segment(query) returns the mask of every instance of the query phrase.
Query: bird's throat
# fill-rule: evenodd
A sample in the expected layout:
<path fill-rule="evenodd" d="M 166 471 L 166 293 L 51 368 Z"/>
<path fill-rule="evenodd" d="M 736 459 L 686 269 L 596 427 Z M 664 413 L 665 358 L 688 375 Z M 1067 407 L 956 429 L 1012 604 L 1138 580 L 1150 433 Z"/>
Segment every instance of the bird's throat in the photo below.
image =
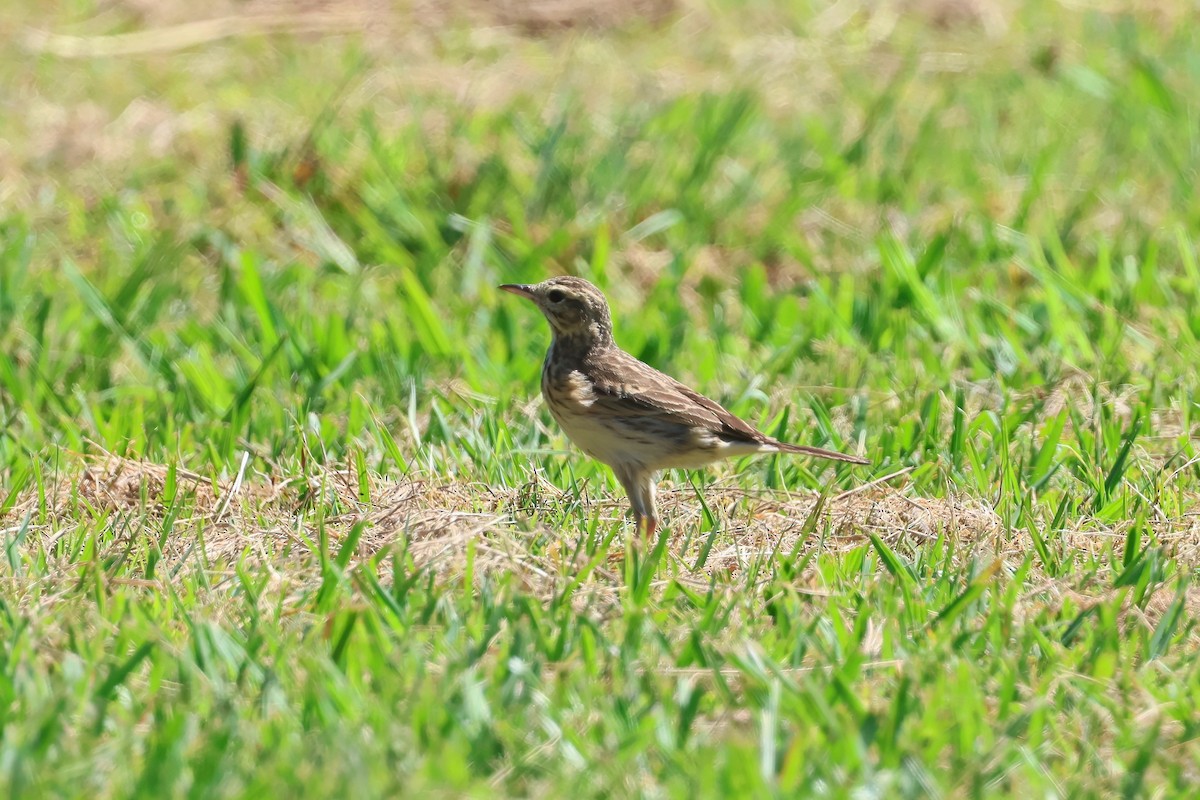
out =
<path fill-rule="evenodd" d="M 554 330 L 553 347 L 561 357 L 578 358 L 615 346 L 610 327 L 606 328 L 597 322 L 592 322 L 586 326 L 567 331 Z"/>

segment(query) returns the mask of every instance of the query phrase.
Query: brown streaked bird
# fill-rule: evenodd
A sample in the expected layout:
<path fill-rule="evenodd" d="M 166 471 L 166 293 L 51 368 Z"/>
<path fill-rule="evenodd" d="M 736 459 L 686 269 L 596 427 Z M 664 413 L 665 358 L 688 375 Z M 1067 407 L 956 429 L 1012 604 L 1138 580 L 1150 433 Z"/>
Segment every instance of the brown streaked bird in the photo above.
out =
<path fill-rule="evenodd" d="M 572 442 L 592 457 L 610 466 L 628 495 L 639 531 L 644 525 L 647 538 L 653 536 L 659 521 L 655 498 L 655 473 L 668 468 L 696 469 L 724 458 L 763 453 L 797 453 L 857 464 L 868 464 L 868 460 L 830 450 L 782 442 L 762 433 L 715 402 L 623 351 L 615 342 L 607 300 L 597 288 L 583 279 L 568 276 L 553 278 L 534 285 L 506 284 L 498 288 L 531 300 L 550 322 L 553 337 L 543 365 L 541 388 L 549 410 Z"/>

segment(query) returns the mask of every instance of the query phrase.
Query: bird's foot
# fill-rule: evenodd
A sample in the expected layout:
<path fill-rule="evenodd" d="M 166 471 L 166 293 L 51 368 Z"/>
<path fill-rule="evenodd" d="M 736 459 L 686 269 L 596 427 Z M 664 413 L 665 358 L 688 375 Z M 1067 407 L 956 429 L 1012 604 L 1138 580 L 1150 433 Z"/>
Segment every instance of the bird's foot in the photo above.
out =
<path fill-rule="evenodd" d="M 645 537 L 647 541 L 653 541 L 655 537 L 655 533 L 658 526 L 658 520 L 652 517 L 649 517 L 644 520 L 645 530 Z"/>

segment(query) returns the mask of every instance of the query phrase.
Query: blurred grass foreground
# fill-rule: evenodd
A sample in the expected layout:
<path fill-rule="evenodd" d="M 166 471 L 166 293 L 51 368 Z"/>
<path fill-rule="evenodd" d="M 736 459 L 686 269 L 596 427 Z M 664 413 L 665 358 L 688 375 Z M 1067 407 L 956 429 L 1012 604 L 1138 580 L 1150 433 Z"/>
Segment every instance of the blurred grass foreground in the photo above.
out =
<path fill-rule="evenodd" d="M 1051 3 L 957 0 L 477 2 L 57 0 L 7 4 L 0 18 L 0 285 L 0 785 L 14 797 L 713 797 L 1192 797 L 1200 777 L 1200 695 L 1196 426 L 1200 321 L 1197 5 L 1191 2 Z M 862 471 L 778 456 L 663 477 L 666 537 L 639 548 L 613 476 L 572 449 L 541 406 L 537 379 L 550 332 L 532 309 L 503 299 L 494 287 L 565 272 L 582 275 L 607 291 L 622 346 L 781 438 L 862 453 L 873 461 Z"/>

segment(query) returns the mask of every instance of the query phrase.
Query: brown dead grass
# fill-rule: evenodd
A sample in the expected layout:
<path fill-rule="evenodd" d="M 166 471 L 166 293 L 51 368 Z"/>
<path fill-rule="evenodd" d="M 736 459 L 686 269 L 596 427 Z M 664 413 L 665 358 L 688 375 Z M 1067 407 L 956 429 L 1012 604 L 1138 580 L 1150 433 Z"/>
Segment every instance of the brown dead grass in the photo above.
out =
<path fill-rule="evenodd" d="M 589 563 L 575 530 L 554 529 L 538 522 L 538 510 L 577 505 L 580 498 L 559 489 L 535 472 L 524 487 L 497 487 L 419 478 L 371 479 L 370 502 L 362 503 L 354 472 L 331 469 L 291 479 L 245 474 L 214 481 L 184 470 L 177 470 L 177 502 L 165 498 L 168 468 L 106 454 L 82 462 L 80 472 L 47 490 L 44 504 L 36 492 L 26 492 L 0 524 L 7 532 L 25 530 L 24 547 L 40 548 L 64 578 L 77 573 L 77 556 L 74 562 L 59 545 L 84 528 L 96 537 L 96 558 L 142 557 L 162 541 L 158 581 L 203 570 L 216 586 L 235 580 L 239 568 L 267 577 L 263 603 L 282 597 L 301 603 L 321 583 L 320 532 L 324 529 L 329 553 L 336 554 L 356 524 L 365 525 L 350 563 L 350 573 L 369 560 L 386 583 L 395 568 L 432 572 L 440 583 L 461 582 L 469 565 L 476 583 L 498 573 L 516 576 L 525 591 L 545 599 L 561 594 Z M 744 586 L 749 575 L 773 576 L 770 565 L 776 554 L 809 553 L 814 547 L 833 554 L 862 546 L 873 533 L 903 556 L 941 536 L 955 547 L 958 557 L 998 561 L 1006 573 L 1016 569 L 1033 547 L 1028 535 L 1007 533 L 994 511 L 976 499 L 915 497 L 882 485 L 869 485 L 822 501 L 814 493 L 750 492 L 718 483 L 705 488 L 705 499 L 719 531 L 703 565 L 695 569 L 707 536 L 702 509 L 691 487 L 663 486 L 660 501 L 670 532 L 668 562 L 660 587 L 674 580 L 707 591 L 714 583 L 729 590 Z M 1166 591 L 1135 607 L 1127 590 L 1113 590 L 1110 582 L 1081 584 L 1075 575 L 1059 580 L 1034 573 L 1022 590 L 1019 613 L 1031 617 L 1067 604 L 1082 609 L 1111 601 L 1122 592 L 1122 623 L 1154 627 L 1174 598 Z M 604 558 L 572 592 L 573 603 L 593 615 L 619 613 L 626 542 L 621 534 Z M 1155 523 L 1156 536 L 1184 564 L 1200 564 L 1200 516 L 1188 515 Z M 1125 532 L 1094 525 L 1058 533 L 1064 552 L 1076 556 L 1119 550 Z M 603 533 L 625 513 L 624 497 L 584 498 L 582 516 L 601 515 Z M 822 581 L 815 570 L 797 579 L 796 589 L 822 595 Z M 1186 591 L 1185 613 L 1200 614 L 1200 587 Z M 163 537 L 171 504 L 170 533 Z"/>
<path fill-rule="evenodd" d="M 528 554 L 534 544 L 557 544 L 558 553 L 573 548 L 572 533 L 553 530 L 536 522 L 538 507 L 575 501 L 536 472 L 523 487 L 504 488 L 412 478 L 397 480 L 372 478 L 369 504 L 358 501 L 361 488 L 350 471 L 331 469 L 306 478 L 274 479 L 268 476 L 242 476 L 214 481 L 181 469 L 177 471 L 179 507 L 177 527 L 205 526 L 203 548 L 207 562 L 232 561 L 248 553 L 268 562 L 288 549 L 264 544 L 315 541 L 321 498 L 342 512 L 323 519 L 335 547 L 357 522 L 368 527 L 359 544 L 358 558 L 370 558 L 393 543 L 404 541 L 418 567 L 435 566 L 452 574 L 470 544 L 511 564 L 531 565 Z M 86 459 L 78 477 L 52 488 L 43 511 L 36 491 L 27 491 L 8 514 L 7 525 L 27 517 L 42 519 L 38 541 L 61 537 L 74 525 L 93 524 L 96 519 L 139 518 L 148 530 L 157 531 L 166 513 L 167 466 L 108 455 Z M 943 534 L 968 541 L 997 540 L 1001 533 L 994 513 L 978 503 L 962 499 L 909 498 L 889 489 L 874 487 L 827 499 L 815 518 L 828 548 L 857 547 L 871 531 L 893 544 L 925 541 Z M 703 571 L 708 574 L 736 572 L 767 552 L 790 551 L 803 536 L 819 500 L 816 494 L 755 493 L 714 484 L 704 495 L 723 532 Z M 702 510 L 691 489 L 664 487 L 660 501 L 677 549 L 702 522 Z M 625 499 L 611 496 L 585 503 L 610 522 L 624 516 Z M 166 537 L 165 555 L 187 545 L 187 535 Z"/>
<path fill-rule="evenodd" d="M 373 476 L 367 489 L 371 502 L 359 502 L 360 487 L 352 470 L 328 469 L 307 477 L 282 479 L 259 475 L 212 480 L 180 468 L 176 478 L 182 510 L 176 524 L 205 524 L 205 555 L 213 563 L 256 551 L 268 559 L 272 551 L 255 545 L 288 528 L 304 535 L 281 537 L 288 541 L 302 541 L 322 518 L 335 545 L 359 521 L 368 526 L 357 555 L 369 558 L 395 542 L 405 541 L 419 566 L 428 566 L 451 554 L 462 555 L 469 541 L 514 554 L 537 540 L 564 543 L 573 536 L 537 523 L 539 508 L 572 505 L 576 499 L 535 472 L 524 486 L 498 489 L 486 485 L 415 478 L 394 480 Z M 822 500 L 817 493 L 750 491 L 716 483 L 704 489 L 704 497 L 721 533 L 704 569 L 707 574 L 736 572 L 764 553 L 788 552 L 814 532 L 828 549 L 858 548 L 872 533 L 897 550 L 917 546 L 942 536 L 956 543 L 991 547 L 997 556 L 1021 557 L 1032 548 L 1026 535 L 1006 533 L 997 515 L 983 501 L 962 497 L 912 497 L 904 491 L 873 484 Z M 65 527 L 105 518 L 139 516 L 152 526 L 164 519 L 167 466 L 105 454 L 84 459 L 77 477 L 50 487 L 43 515 L 37 491 L 25 491 L 3 521 L 10 525 L 27 517 L 44 519 L 40 526 L 61 536 Z M 678 556 L 688 555 L 681 549 L 704 524 L 704 512 L 691 487 L 663 485 L 659 499 Z M 1185 563 L 1200 563 L 1200 515 L 1164 516 L 1149 522 L 1157 538 Z M 1125 539 L 1127 524 L 1105 526 L 1083 519 L 1076 528 L 1055 532 L 1066 549 L 1094 555 Z M 625 516 L 625 498 L 611 495 L 600 498 L 582 498 L 588 514 L 599 514 L 610 524 Z M 332 516 L 318 512 L 320 503 L 340 511 Z M 180 544 L 168 536 L 167 550 Z"/>

